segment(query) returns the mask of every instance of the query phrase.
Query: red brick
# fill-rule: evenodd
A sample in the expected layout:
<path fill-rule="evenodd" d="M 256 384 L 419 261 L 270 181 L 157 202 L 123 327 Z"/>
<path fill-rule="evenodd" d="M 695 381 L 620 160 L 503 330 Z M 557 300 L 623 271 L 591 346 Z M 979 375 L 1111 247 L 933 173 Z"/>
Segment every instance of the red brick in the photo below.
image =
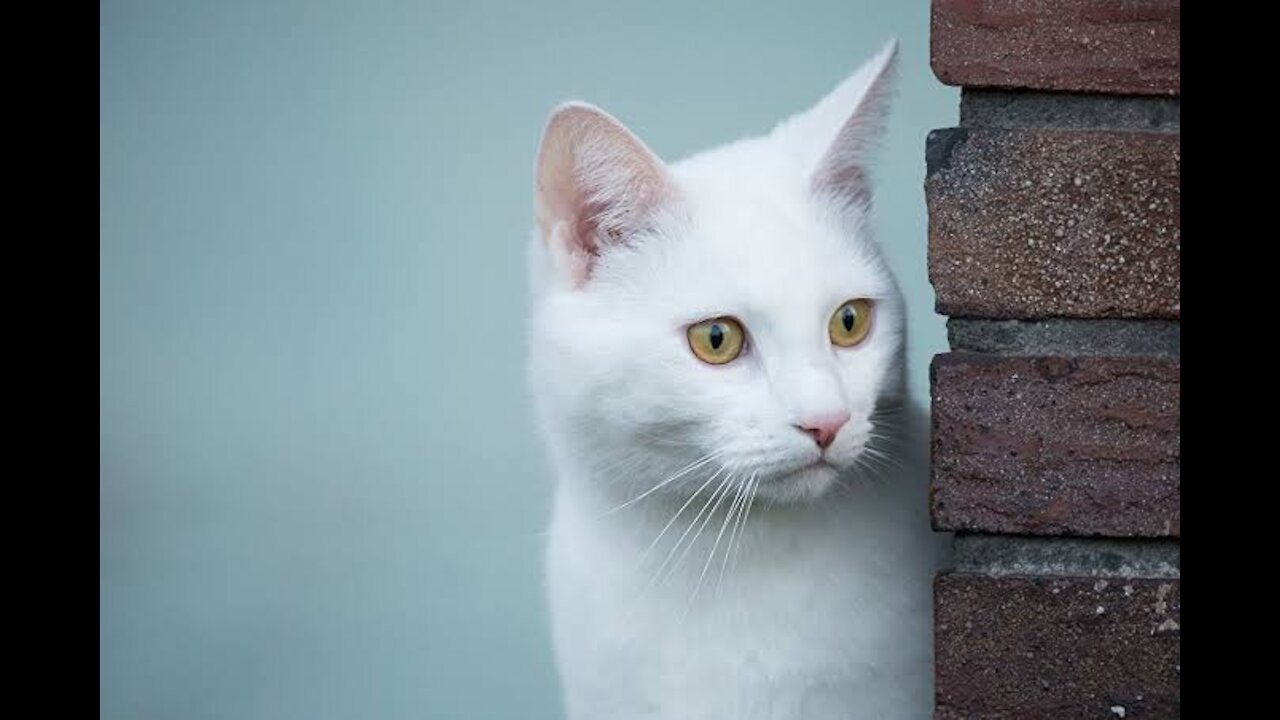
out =
<path fill-rule="evenodd" d="M 1178 580 L 1050 577 L 991 577 L 977 574 L 945 573 L 935 581 L 936 720 L 957 720 L 964 718 L 1108 719 L 1177 718 L 1180 714 L 1180 584 Z"/>
<path fill-rule="evenodd" d="M 931 511 L 935 529 L 1018 534 L 1130 537 L 1180 537 L 1180 365 L 1177 359 L 1082 357 L 1000 357 L 964 352 L 936 355 L 931 368 L 932 420 L 932 462 Z"/>
<path fill-rule="evenodd" d="M 954 316 L 1027 319 L 1054 317 L 1179 319 L 1180 315 L 1180 139 L 1177 134 L 1133 132 L 981 129 L 936 130 L 929 138 L 926 193 L 929 215 L 929 271 L 939 313 Z"/>
<path fill-rule="evenodd" d="M 1125 94 L 1176 95 L 1180 93 L 1180 2 L 1176 0 L 1132 0 L 1121 3 L 1110 0 L 933 0 L 931 24 L 931 62 L 935 75 L 945 84 L 978 87 L 1019 88 Z"/>

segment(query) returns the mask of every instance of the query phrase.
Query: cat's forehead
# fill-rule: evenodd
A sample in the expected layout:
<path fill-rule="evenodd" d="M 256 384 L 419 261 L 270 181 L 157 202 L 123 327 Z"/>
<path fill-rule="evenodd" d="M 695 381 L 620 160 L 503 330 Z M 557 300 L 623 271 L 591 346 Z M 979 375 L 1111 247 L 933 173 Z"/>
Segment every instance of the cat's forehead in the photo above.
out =
<path fill-rule="evenodd" d="M 875 247 L 862 223 L 853 222 L 814 196 L 806 176 L 792 158 L 759 141 L 745 141 L 677 164 L 672 170 L 684 200 L 686 222 L 676 243 L 679 263 L 689 269 L 719 267 L 753 288 L 780 282 L 812 285 L 863 286 L 871 293 L 887 282 Z"/>
<path fill-rule="evenodd" d="M 806 186 L 806 169 L 784 145 L 769 137 L 755 137 L 728 144 L 696 154 L 673 164 L 670 170 L 681 191 L 697 204 L 714 210 L 720 206 L 743 208 L 743 201 L 764 201 L 774 212 L 784 211 L 801 197 Z"/>

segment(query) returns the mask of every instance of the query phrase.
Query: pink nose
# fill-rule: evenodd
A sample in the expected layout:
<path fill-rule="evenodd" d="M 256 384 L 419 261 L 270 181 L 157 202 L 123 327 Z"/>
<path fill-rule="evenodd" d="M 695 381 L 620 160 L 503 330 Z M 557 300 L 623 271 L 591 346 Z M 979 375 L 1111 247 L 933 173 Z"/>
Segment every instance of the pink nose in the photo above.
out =
<path fill-rule="evenodd" d="M 839 413 L 815 416 L 804 419 L 796 426 L 801 430 L 811 435 L 820 448 L 825 449 L 832 443 L 841 427 L 849 420 L 850 415 L 846 410 Z"/>

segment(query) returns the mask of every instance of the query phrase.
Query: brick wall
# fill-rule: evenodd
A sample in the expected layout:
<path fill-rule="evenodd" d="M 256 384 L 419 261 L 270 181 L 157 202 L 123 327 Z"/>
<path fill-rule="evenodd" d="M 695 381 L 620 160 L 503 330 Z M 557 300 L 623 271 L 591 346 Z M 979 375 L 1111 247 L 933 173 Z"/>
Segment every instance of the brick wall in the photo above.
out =
<path fill-rule="evenodd" d="M 962 87 L 960 127 L 933 131 L 926 143 L 930 273 L 938 312 L 947 315 L 951 352 L 936 356 L 930 369 L 933 417 L 931 509 L 935 529 L 956 531 L 956 568 L 935 579 L 936 718 L 1168 718 L 1180 716 L 1180 270 L 1179 1 L 1025 0 L 933 0 L 930 55 L 939 80 Z"/>

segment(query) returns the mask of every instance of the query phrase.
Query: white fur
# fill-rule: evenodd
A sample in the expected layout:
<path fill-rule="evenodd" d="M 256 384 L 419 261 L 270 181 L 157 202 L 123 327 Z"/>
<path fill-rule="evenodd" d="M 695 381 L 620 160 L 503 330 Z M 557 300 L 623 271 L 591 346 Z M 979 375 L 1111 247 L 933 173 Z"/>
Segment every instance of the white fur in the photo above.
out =
<path fill-rule="evenodd" d="M 932 708 L 931 577 L 945 553 L 945 538 L 931 532 L 927 515 L 927 422 L 904 387 L 904 303 L 865 222 L 871 194 L 862 168 L 883 121 L 896 46 L 891 43 L 817 106 L 784 122 L 768 135 L 739 141 L 667 166 L 614 118 L 586 104 L 558 107 L 545 131 L 537 172 L 530 369 L 541 425 L 557 476 L 547 556 L 555 648 L 570 719 L 651 718 L 681 719 L 927 718 Z M 725 365 L 709 366 L 689 352 L 687 325 L 724 314 L 740 319 L 750 337 L 742 356 Z M 842 303 L 856 297 L 876 300 L 872 333 L 856 348 L 837 348 L 828 338 L 828 318 Z M 798 427 L 805 419 L 844 411 L 852 415 L 825 453 Z"/>

